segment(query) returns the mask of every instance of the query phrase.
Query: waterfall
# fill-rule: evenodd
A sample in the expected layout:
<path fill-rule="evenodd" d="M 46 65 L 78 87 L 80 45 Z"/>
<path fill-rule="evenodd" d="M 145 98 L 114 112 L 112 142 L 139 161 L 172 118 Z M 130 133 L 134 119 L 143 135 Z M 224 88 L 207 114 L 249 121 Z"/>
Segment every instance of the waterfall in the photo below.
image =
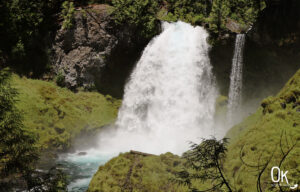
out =
<path fill-rule="evenodd" d="M 215 109 L 215 101 L 218 94 L 215 85 L 215 79 L 212 73 L 212 67 L 208 56 L 208 52 L 210 47 L 207 42 L 208 34 L 202 27 L 194 27 L 189 24 L 182 22 L 174 23 L 163 23 L 162 26 L 163 31 L 148 44 L 129 79 L 125 89 L 122 106 L 119 111 L 116 123 L 116 129 L 114 134 L 101 135 L 99 147 L 104 150 L 115 151 L 127 151 L 132 149 L 155 154 L 169 151 L 179 154 L 187 150 L 189 146 L 189 141 L 199 142 L 199 138 L 213 136 L 213 121 Z"/>
<path fill-rule="evenodd" d="M 228 102 L 228 122 L 230 126 L 237 122 L 234 121 L 234 120 L 233 116 L 238 113 L 242 98 L 242 83 L 243 59 L 243 55 L 245 40 L 245 34 L 238 34 L 236 37 L 234 53 L 234 56 L 232 62 L 232 69 L 230 79 L 229 97 Z"/>

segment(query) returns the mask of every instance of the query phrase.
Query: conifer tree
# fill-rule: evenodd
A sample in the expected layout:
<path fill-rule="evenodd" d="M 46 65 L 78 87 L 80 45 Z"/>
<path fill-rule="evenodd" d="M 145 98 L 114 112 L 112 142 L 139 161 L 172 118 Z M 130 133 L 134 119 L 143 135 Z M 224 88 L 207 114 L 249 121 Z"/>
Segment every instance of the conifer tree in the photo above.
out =
<path fill-rule="evenodd" d="M 210 13 L 209 20 L 210 29 L 216 33 L 221 31 L 221 30 L 225 29 L 226 21 L 227 18 L 230 12 L 230 4 L 228 0 L 214 0 L 212 5 L 212 9 Z"/>
<path fill-rule="evenodd" d="M 8 69 L 0 70 L 0 177 L 5 177 L 16 174 L 16 173 L 21 174 L 29 183 L 28 177 L 30 173 L 33 168 L 34 164 L 38 158 L 37 150 L 35 146 L 36 139 L 31 133 L 24 129 L 24 126 L 22 122 L 22 117 L 20 112 L 15 105 L 17 101 L 16 96 L 17 98 L 18 93 L 16 89 L 12 87 L 10 83 L 11 75 Z"/>

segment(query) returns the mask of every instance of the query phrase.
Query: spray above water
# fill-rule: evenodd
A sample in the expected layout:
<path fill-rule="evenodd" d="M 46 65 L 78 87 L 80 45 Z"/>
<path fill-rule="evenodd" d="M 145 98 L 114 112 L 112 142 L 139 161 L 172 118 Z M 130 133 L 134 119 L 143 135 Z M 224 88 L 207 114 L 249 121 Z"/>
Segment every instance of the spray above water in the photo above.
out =
<path fill-rule="evenodd" d="M 189 146 L 188 141 L 198 142 L 200 137 L 208 137 L 214 134 L 213 129 L 213 120 L 215 109 L 215 102 L 217 95 L 217 91 L 215 85 L 215 79 L 212 73 L 212 67 L 208 56 L 209 46 L 207 42 L 208 34 L 202 27 L 194 27 L 183 22 L 171 23 L 163 23 L 163 31 L 160 35 L 153 39 L 145 49 L 141 58 L 137 64 L 125 88 L 125 93 L 122 105 L 119 111 L 116 127 L 113 134 L 107 133 L 103 133 L 100 137 L 99 150 L 114 153 L 132 150 L 137 150 L 156 154 L 170 151 L 179 154 L 187 150 Z"/>
<path fill-rule="evenodd" d="M 234 120 L 233 116 L 239 112 L 239 110 L 242 98 L 242 81 L 243 61 L 243 55 L 245 40 L 245 34 L 238 34 L 236 37 L 235 47 L 233 60 L 232 61 L 232 69 L 230 79 L 230 83 L 228 109 L 228 121 L 229 125 L 232 125 L 236 123 Z"/>

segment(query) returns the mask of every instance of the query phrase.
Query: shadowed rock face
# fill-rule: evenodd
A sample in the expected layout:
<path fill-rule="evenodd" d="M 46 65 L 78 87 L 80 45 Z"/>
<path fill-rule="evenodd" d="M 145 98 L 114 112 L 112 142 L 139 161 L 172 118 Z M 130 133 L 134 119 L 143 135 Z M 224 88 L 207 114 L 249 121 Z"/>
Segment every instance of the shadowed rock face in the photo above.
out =
<path fill-rule="evenodd" d="M 102 6 L 95 10 L 88 9 L 82 10 L 78 10 L 75 14 L 73 27 L 69 29 L 65 29 L 61 28 L 57 33 L 53 49 L 54 54 L 53 57 L 54 69 L 56 73 L 62 73 L 65 77 L 65 83 L 68 88 L 74 89 L 81 86 L 88 88 L 93 86 L 96 78 L 100 76 L 103 68 L 106 65 L 107 59 L 118 42 L 117 38 L 106 30 L 106 28 L 109 22 L 109 16 L 107 12 L 108 6 Z"/>
<path fill-rule="evenodd" d="M 294 0 L 276 0 L 278 1 L 272 0 L 274 1 L 270 1 L 270 5 L 262 12 L 257 21 L 253 29 L 249 35 L 253 41 L 261 45 L 275 45 L 279 47 L 284 47 L 282 46 L 288 47 L 299 43 L 300 33 L 300 11 L 299 13 L 300 5 L 300 1 Z"/>
<path fill-rule="evenodd" d="M 255 100 L 259 101 L 269 95 L 275 94 L 294 73 L 300 66 L 299 62 L 300 56 L 299 52 L 300 46 L 300 1 L 294 0 L 284 0 L 280 1 L 275 1 L 272 3 L 261 13 L 253 27 L 247 34 L 246 39 L 244 55 L 243 93 L 244 100 Z M 234 45 L 234 37 L 231 37 L 212 47 L 210 56 L 222 94 L 227 96 L 229 81 L 229 74 L 230 74 Z"/>
<path fill-rule="evenodd" d="M 52 61 L 54 72 L 57 74 L 61 73 L 65 78 L 65 84 L 69 89 L 76 90 L 79 86 L 87 89 L 96 88 L 103 93 L 112 95 L 120 98 L 123 94 L 123 87 L 141 51 L 148 40 L 143 39 L 135 35 L 134 29 L 126 28 L 119 28 L 115 26 L 110 15 L 110 11 L 111 7 L 107 5 L 93 5 L 93 6 L 77 9 L 74 18 L 74 25 L 69 29 L 61 29 L 57 32 L 52 50 Z"/>

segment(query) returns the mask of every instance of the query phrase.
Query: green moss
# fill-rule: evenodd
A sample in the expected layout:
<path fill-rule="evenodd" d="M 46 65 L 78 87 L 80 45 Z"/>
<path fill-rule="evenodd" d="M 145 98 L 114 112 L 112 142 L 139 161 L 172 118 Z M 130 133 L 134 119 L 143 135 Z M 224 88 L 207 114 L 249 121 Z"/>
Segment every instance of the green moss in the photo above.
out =
<path fill-rule="evenodd" d="M 112 123 L 115 119 L 121 102 L 111 97 L 107 97 L 95 92 L 85 92 L 73 93 L 67 89 L 56 86 L 55 83 L 29 79 L 25 78 L 21 78 L 15 75 L 13 78 L 13 84 L 18 90 L 20 92 L 19 99 L 17 106 L 24 114 L 24 123 L 26 127 L 37 134 L 39 138 L 39 146 L 45 149 L 52 147 L 60 149 L 65 149 L 69 147 L 72 140 L 79 134 L 85 131 L 92 131 L 102 126 Z"/>
<path fill-rule="evenodd" d="M 62 28 L 64 29 L 68 29 L 72 28 L 73 24 L 74 15 L 75 11 L 74 3 L 72 3 L 74 2 L 64 1 L 62 5 L 62 9 L 61 16 L 62 16 L 64 20 L 63 21 Z"/>
<path fill-rule="evenodd" d="M 94 176 L 89 186 L 88 192 L 110 192 L 133 191 L 164 192 L 175 191 L 179 191 L 183 192 L 188 190 L 185 187 L 174 184 L 172 180 L 175 178 L 174 173 L 182 169 L 183 160 L 179 157 L 170 153 L 168 153 L 158 156 L 144 156 L 127 153 L 121 154 L 118 157 L 114 158 L 104 165 L 100 167 L 98 171 Z"/>
<path fill-rule="evenodd" d="M 228 149 L 227 158 L 225 162 L 225 167 L 232 184 L 234 183 L 238 191 L 256 191 L 256 184 L 258 171 L 243 164 L 240 158 L 241 150 L 243 147 L 242 155 L 245 162 L 254 165 L 263 164 L 273 155 L 269 164 L 261 179 L 263 190 L 271 190 L 270 170 L 274 166 L 278 166 L 283 156 L 280 149 L 280 140 L 282 133 L 283 135 L 282 145 L 285 152 L 292 144 L 298 142 L 292 153 L 290 153 L 282 165 L 282 170 L 289 171 L 288 176 L 290 183 L 300 183 L 300 176 L 297 168 L 299 164 L 300 154 L 300 148 L 299 144 L 300 138 L 300 114 L 295 106 L 299 100 L 299 95 L 298 91 L 300 87 L 300 69 L 284 87 L 276 97 L 270 97 L 262 101 L 262 107 L 254 114 L 238 125 L 232 128 L 226 135 L 234 139 L 232 139 Z"/>

